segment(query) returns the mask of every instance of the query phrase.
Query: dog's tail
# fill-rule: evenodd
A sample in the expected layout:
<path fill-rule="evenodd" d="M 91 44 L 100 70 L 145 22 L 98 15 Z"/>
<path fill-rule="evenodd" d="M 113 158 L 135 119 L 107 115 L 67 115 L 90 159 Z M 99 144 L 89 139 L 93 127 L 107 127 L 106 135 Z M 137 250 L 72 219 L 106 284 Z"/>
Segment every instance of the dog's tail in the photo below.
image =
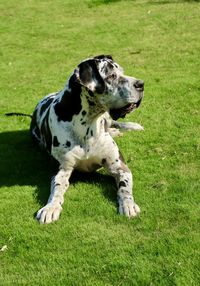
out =
<path fill-rule="evenodd" d="M 6 116 L 24 116 L 32 118 L 32 115 L 23 113 L 13 112 L 11 113 L 5 113 Z"/>

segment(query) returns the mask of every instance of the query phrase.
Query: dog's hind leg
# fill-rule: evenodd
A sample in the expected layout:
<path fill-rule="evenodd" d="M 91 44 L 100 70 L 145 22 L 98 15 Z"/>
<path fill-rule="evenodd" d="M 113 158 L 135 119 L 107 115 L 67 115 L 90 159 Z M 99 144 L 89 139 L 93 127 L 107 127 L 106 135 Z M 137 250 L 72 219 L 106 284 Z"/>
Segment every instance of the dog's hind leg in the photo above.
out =
<path fill-rule="evenodd" d="M 131 122 L 118 122 L 113 120 L 111 126 L 118 129 L 122 129 L 126 131 L 143 131 L 144 129 L 145 128 L 141 125 L 137 123 Z"/>
<path fill-rule="evenodd" d="M 107 128 L 107 130 L 110 134 L 112 137 L 116 137 L 124 135 L 122 134 L 124 133 L 120 131 L 143 131 L 144 129 L 144 127 L 137 123 L 131 122 L 122 122 L 112 121 L 111 126 L 112 127 Z"/>

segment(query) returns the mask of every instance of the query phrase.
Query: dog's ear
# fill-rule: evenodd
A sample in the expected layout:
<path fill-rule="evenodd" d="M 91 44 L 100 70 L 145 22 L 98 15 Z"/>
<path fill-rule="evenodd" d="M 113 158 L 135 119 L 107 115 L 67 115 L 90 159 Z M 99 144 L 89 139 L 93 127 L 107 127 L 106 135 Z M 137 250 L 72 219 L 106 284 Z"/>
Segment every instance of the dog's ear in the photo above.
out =
<path fill-rule="evenodd" d="M 76 80 L 82 85 L 89 89 L 90 91 L 95 92 L 100 94 L 104 92 L 105 90 L 105 83 L 100 74 L 98 70 L 97 64 L 97 60 L 93 59 L 89 59 L 89 60 L 83 62 L 76 68 L 74 73 L 76 77 Z"/>

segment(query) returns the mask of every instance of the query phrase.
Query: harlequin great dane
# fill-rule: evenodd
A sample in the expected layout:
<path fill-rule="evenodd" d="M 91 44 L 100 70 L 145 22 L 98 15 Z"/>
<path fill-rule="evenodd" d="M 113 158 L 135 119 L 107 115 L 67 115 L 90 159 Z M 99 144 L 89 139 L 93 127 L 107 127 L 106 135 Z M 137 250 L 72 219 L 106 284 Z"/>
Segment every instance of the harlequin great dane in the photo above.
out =
<path fill-rule="evenodd" d="M 143 129 L 138 123 L 122 123 L 114 121 L 136 109 L 140 104 L 143 97 L 144 82 L 133 77 L 124 75 L 123 70 L 110 56 L 101 55 L 81 62 L 69 78 L 63 90 L 59 92 L 48 95 L 38 103 L 33 114 L 30 130 L 33 139 L 39 146 L 48 151 L 59 163 L 59 172 L 52 178 L 50 195 L 46 205 L 37 212 L 37 219 L 42 223 L 50 223 L 59 219 L 64 199 L 64 194 L 69 186 L 69 179 L 72 173 L 75 169 L 80 171 L 91 172 L 103 167 L 115 178 L 118 190 L 117 195 L 119 207 L 119 213 L 130 217 L 134 217 L 140 212 L 140 208 L 134 201 L 132 193 L 132 175 L 111 135 L 115 135 L 115 130 L 111 126 L 119 128 L 132 129 Z"/>

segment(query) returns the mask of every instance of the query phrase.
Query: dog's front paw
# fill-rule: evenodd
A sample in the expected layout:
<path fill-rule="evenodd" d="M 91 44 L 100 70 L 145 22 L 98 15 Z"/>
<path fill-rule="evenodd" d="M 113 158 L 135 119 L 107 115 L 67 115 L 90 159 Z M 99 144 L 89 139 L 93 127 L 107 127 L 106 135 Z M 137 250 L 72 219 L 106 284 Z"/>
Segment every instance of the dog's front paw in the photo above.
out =
<path fill-rule="evenodd" d="M 59 219 L 60 214 L 62 210 L 62 206 L 61 208 L 60 204 L 52 204 L 50 203 L 48 204 L 39 210 L 36 217 L 40 223 L 44 224 L 45 223 L 47 224 L 55 221 Z"/>
<path fill-rule="evenodd" d="M 124 215 L 130 218 L 135 217 L 140 214 L 140 209 L 138 205 L 131 199 L 124 199 L 119 201 L 119 213 Z"/>

